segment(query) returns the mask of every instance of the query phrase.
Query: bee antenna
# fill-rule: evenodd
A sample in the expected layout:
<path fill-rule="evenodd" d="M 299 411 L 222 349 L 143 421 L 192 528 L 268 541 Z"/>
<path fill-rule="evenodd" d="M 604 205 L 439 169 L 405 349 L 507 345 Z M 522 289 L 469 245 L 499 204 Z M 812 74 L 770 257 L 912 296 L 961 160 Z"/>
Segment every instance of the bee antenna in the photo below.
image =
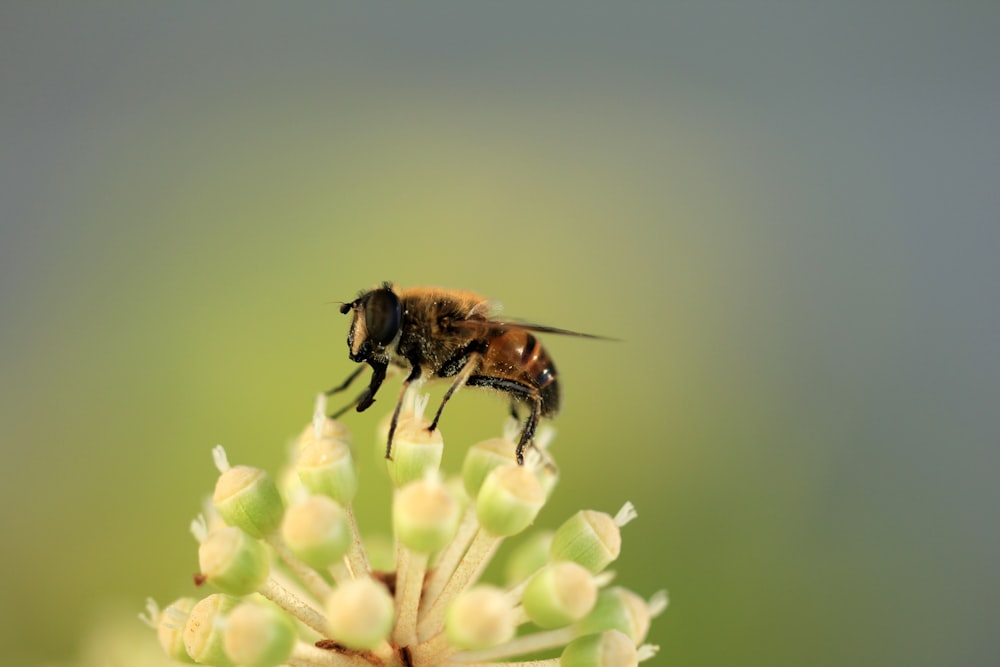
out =
<path fill-rule="evenodd" d="M 354 302 L 332 301 L 327 301 L 324 305 L 339 305 L 339 310 L 343 315 L 350 311 L 354 304 Z"/>

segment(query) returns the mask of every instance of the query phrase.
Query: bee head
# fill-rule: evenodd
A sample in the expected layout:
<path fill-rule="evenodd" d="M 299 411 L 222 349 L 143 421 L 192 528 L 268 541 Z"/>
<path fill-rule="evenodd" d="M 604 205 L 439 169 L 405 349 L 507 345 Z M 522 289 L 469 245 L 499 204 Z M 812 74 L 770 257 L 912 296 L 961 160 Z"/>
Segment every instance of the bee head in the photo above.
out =
<path fill-rule="evenodd" d="M 384 352 L 385 347 L 395 339 L 401 327 L 402 311 L 400 300 L 389 282 L 382 286 L 361 294 L 355 301 L 340 306 L 343 314 L 353 310 L 354 315 L 347 340 L 350 352 L 350 357 L 353 361 L 362 362 L 374 355 Z"/>

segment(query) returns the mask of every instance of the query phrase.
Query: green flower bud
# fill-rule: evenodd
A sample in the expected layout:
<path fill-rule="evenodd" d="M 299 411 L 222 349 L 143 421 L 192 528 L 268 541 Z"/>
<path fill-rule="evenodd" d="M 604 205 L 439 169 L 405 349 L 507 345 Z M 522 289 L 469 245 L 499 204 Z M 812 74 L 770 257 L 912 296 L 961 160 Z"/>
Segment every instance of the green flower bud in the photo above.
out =
<path fill-rule="evenodd" d="M 158 640 L 166 655 L 177 661 L 191 663 L 195 661 L 188 654 L 184 642 L 184 626 L 190 612 L 197 602 L 194 598 L 186 597 L 174 601 L 160 613 L 156 626 Z"/>
<path fill-rule="evenodd" d="M 567 560 L 577 562 L 596 574 L 600 572 L 618 557 L 621 547 L 621 537 L 619 527 L 611 516 L 603 512 L 580 510 L 557 529 L 552 543 L 551 552 L 553 560 Z"/>
<path fill-rule="evenodd" d="M 495 438 L 477 443 L 468 449 L 463 463 L 462 476 L 466 491 L 471 499 L 476 497 L 485 478 L 494 468 L 515 463 L 514 451 L 516 446 L 506 438 Z"/>
<path fill-rule="evenodd" d="M 393 517 L 396 533 L 401 543 L 406 547 L 418 552 L 428 554 L 440 550 L 449 542 L 456 532 L 460 518 L 460 505 L 449 491 L 440 482 L 423 479 L 408 484 L 398 491 L 393 502 Z"/>
<path fill-rule="evenodd" d="M 544 629 L 552 629 L 566 626 L 584 617 L 593 608 L 597 598 L 597 587 L 590 572 L 582 566 L 570 561 L 563 561 L 545 568 L 532 578 L 525 589 L 522 598 L 522 603 L 525 613 L 532 622 Z"/>
<path fill-rule="evenodd" d="M 536 474 L 539 478 L 547 498 L 551 497 L 557 487 L 559 480 L 559 476 L 558 471 L 554 468 L 544 463 L 536 468 Z"/>
<path fill-rule="evenodd" d="M 545 494 L 537 477 L 523 466 L 507 465 L 495 469 L 487 475 L 480 489 L 476 503 L 477 517 L 483 529 L 495 536 L 508 537 L 523 531 L 533 522 L 545 501 Z"/>
<path fill-rule="evenodd" d="M 213 594 L 194 604 L 189 614 L 183 630 L 185 648 L 188 655 L 196 662 L 224 667 L 231 667 L 234 663 L 229 659 L 224 650 L 222 624 L 217 620 L 222 618 L 238 604 L 238 600 L 227 595 Z"/>
<path fill-rule="evenodd" d="M 239 527 L 251 536 L 259 538 L 272 534 L 280 526 L 283 510 L 281 498 L 275 483 L 263 470 L 247 466 L 234 466 L 224 471 L 218 479 L 213 496 L 213 502 L 219 513 L 228 525 Z"/>
<path fill-rule="evenodd" d="M 332 419 L 326 417 L 322 417 L 322 421 L 318 434 L 315 421 L 306 426 L 295 442 L 295 452 L 299 453 L 313 441 L 322 439 L 337 440 L 345 443 L 349 445 L 351 441 L 351 437 L 350 432 L 342 422 Z"/>
<path fill-rule="evenodd" d="M 441 482 L 442 437 L 422 416 L 428 396 L 408 391 L 394 437 L 393 460 L 385 467 L 393 483 L 393 534 L 388 538 L 360 534 L 355 516 L 359 472 L 345 427 L 326 418 L 326 395 L 318 397 L 313 422 L 297 439 L 277 486 L 262 470 L 244 466 L 231 467 L 221 446 L 212 450 L 219 476 L 211 506 L 190 525 L 200 545 L 198 583 L 205 580 L 225 592 L 199 601 L 179 599 L 161 613 L 151 599 L 141 618 L 156 631 L 164 652 L 174 660 L 235 667 L 270 667 L 285 664 L 405 662 L 424 666 L 466 661 L 472 664 L 559 663 L 565 667 L 615 667 L 633 665 L 654 655 L 657 647 L 642 643 L 653 619 L 667 606 L 666 592 L 657 593 L 647 602 L 625 589 L 597 590 L 613 577 L 599 573 L 621 553 L 620 528 L 636 516 L 629 502 L 614 517 L 595 511 L 578 512 L 556 531 L 539 531 L 515 545 L 506 562 L 507 590 L 476 584 L 487 570 L 503 571 L 494 558 L 505 539 L 526 530 L 536 519 L 559 475 L 545 448 L 552 432 L 540 428 L 522 466 L 515 464 L 513 441 L 522 426 L 512 419 L 503 436 L 470 447 L 461 475 Z M 517 626 L 530 623 L 536 628 L 518 636 Z M 270 570 L 273 558 L 283 572 Z"/>
<path fill-rule="evenodd" d="M 298 475 L 296 468 L 292 465 L 286 465 L 281 468 L 276 476 L 275 481 L 282 500 L 283 506 L 287 507 L 309 493 L 308 489 L 304 485 Z"/>
<path fill-rule="evenodd" d="M 595 605 L 591 612 L 575 626 L 581 634 L 599 633 L 609 630 L 616 630 L 626 635 L 636 647 L 644 641 L 649 630 L 651 621 L 649 606 L 642 598 L 625 588 L 615 587 L 600 591 Z"/>
<path fill-rule="evenodd" d="M 464 650 L 474 650 L 488 648 L 502 644 L 513 638 L 516 628 L 516 614 L 509 598 L 504 591 L 490 585 L 477 585 L 460 594 L 449 606 L 444 623 L 448 639 L 455 646 Z"/>
<path fill-rule="evenodd" d="M 634 645 L 623 633 L 612 630 L 603 633 L 584 636 L 577 639 L 568 644 L 561 655 L 560 662 L 560 667 L 634 667 L 638 665 L 638 656 Z"/>
<path fill-rule="evenodd" d="M 277 607 L 253 603 L 242 603 L 227 616 L 223 636 L 224 650 L 231 660 L 242 667 L 272 667 L 286 663 L 297 641 L 297 630 L 291 618 Z"/>
<path fill-rule="evenodd" d="M 465 511 L 471 503 L 470 498 L 466 492 L 462 478 L 459 476 L 451 476 L 446 479 L 444 483 L 454 499 L 459 503 L 460 513 Z"/>
<path fill-rule="evenodd" d="M 337 502 L 324 495 L 313 495 L 290 507 L 285 514 L 281 531 L 283 540 L 295 555 L 311 566 L 322 569 L 327 567 L 344 556 L 352 543 L 352 536 L 346 513 Z"/>
<path fill-rule="evenodd" d="M 357 469 L 349 446 L 344 440 L 329 438 L 311 439 L 301 447 L 296 465 L 297 472 L 304 486 L 313 493 L 326 495 L 345 507 L 352 503 L 358 488 L 358 478 Z"/>
<path fill-rule="evenodd" d="M 199 560 L 201 571 L 207 581 L 224 592 L 234 595 L 243 595 L 256 591 L 262 586 L 269 576 L 269 555 L 264 545 L 236 527 L 228 526 L 209 534 L 199 547 Z"/>
<path fill-rule="evenodd" d="M 325 605 L 331 637 L 348 648 L 363 650 L 377 647 L 388 638 L 393 626 L 394 618 L 394 602 L 385 586 L 366 576 L 345 583 L 337 587 L 328 598 Z"/>
<path fill-rule="evenodd" d="M 510 554 L 506 562 L 505 575 L 508 586 L 514 586 L 526 580 L 547 564 L 550 559 L 550 550 L 554 533 L 549 530 L 536 530 L 518 544 Z"/>
<path fill-rule="evenodd" d="M 388 473 L 394 485 L 398 488 L 416 480 L 422 479 L 428 471 L 439 469 L 443 453 L 443 440 L 439 429 L 429 431 L 430 421 L 424 418 L 418 418 L 410 412 L 400 416 L 394 436 L 392 448 L 392 459 L 386 461 Z"/>

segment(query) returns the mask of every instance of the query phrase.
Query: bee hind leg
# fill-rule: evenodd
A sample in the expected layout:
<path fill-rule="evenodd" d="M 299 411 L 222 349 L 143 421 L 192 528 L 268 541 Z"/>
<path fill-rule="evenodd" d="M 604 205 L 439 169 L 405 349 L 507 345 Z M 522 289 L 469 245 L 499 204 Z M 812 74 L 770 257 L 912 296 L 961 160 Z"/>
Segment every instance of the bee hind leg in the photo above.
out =
<path fill-rule="evenodd" d="M 532 444 L 533 437 L 538 424 L 541 411 L 541 398 L 537 391 L 530 395 L 531 403 L 531 409 L 520 436 L 515 453 L 516 458 L 518 465 L 523 465 L 524 459 L 524 451 L 527 446 Z"/>
<path fill-rule="evenodd" d="M 524 451 L 531 443 L 541 415 L 542 401 L 539 390 L 517 381 L 504 378 L 489 376 L 470 376 L 466 383 L 470 386 L 482 386 L 505 392 L 511 396 L 511 413 L 516 419 L 521 420 L 515 407 L 519 401 L 529 403 L 530 411 L 522 429 L 516 448 L 515 455 L 518 464 L 523 466 L 524 456 Z"/>

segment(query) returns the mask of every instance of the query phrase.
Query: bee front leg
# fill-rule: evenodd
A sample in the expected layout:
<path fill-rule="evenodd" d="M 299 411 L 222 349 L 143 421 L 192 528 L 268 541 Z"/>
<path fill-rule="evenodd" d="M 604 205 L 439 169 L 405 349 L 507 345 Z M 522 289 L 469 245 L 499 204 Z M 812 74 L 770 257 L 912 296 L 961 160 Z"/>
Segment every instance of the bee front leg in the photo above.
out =
<path fill-rule="evenodd" d="M 387 369 L 387 363 L 368 360 L 368 364 L 372 367 L 373 373 L 368 387 L 357 396 L 355 400 L 343 408 L 330 415 L 330 419 L 337 419 L 353 406 L 356 406 L 356 410 L 360 412 L 364 411 L 374 403 L 374 397 L 385 378 Z M 329 395 L 349 386 L 350 382 L 363 370 L 363 366 L 350 375 L 348 380 L 340 386 L 326 393 Z"/>
<path fill-rule="evenodd" d="M 356 408 L 357 412 L 361 412 L 365 410 L 374 403 L 374 397 L 380 387 L 386 376 L 387 368 L 387 363 L 376 361 L 369 359 L 368 364 L 373 368 L 373 373 L 368 388 L 359 397 Z"/>
<path fill-rule="evenodd" d="M 391 460 L 391 452 L 394 435 L 398 422 L 398 418 L 407 392 L 412 382 L 416 381 L 421 375 L 421 367 L 417 364 L 413 364 L 412 370 L 408 377 L 403 381 L 401 391 L 391 419 L 388 433 L 385 458 Z"/>
<path fill-rule="evenodd" d="M 342 383 L 324 392 L 326 396 L 330 396 L 334 394 L 342 391 L 349 387 L 360 374 L 364 370 L 364 366 L 359 365 Z"/>

